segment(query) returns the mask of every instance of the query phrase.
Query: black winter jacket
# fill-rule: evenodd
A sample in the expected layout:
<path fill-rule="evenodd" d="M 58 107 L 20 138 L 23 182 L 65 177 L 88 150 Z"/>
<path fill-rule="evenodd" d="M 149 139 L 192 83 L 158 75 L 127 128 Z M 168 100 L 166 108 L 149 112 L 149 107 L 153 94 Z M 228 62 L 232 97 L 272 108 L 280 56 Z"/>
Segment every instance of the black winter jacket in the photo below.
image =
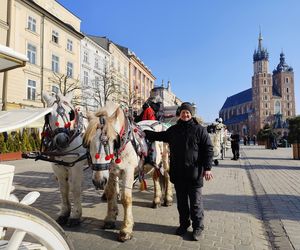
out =
<path fill-rule="evenodd" d="M 163 141 L 169 143 L 170 151 L 170 178 L 172 183 L 177 184 L 189 183 L 194 186 L 199 187 L 203 187 L 203 170 L 211 170 L 213 153 L 213 146 L 206 129 L 198 123 L 194 118 L 186 122 L 181 120 L 180 120 L 166 131 L 161 132 L 145 131 L 146 138 L 152 141 Z"/>

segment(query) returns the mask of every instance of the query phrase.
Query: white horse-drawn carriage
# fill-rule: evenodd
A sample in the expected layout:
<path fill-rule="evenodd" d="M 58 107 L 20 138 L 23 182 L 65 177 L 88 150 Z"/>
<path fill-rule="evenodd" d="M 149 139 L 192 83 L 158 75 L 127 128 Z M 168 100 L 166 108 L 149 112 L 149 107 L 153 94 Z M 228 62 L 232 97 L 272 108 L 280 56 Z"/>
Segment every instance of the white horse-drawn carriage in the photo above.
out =
<path fill-rule="evenodd" d="M 227 149 L 231 147 L 227 144 L 231 142 L 228 139 L 226 127 L 225 126 L 219 118 L 213 123 L 207 126 L 207 130 L 211 139 L 214 148 L 214 152 L 213 161 L 215 165 L 218 165 L 220 159 L 224 159 L 226 152 Z"/>

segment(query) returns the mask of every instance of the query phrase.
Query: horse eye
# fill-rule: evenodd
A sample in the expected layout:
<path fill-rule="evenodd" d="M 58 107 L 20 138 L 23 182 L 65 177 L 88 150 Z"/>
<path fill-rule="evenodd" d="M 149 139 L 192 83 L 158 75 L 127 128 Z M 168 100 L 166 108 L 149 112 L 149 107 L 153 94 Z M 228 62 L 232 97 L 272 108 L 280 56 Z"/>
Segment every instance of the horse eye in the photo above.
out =
<path fill-rule="evenodd" d="M 69 113 L 70 121 L 74 120 L 75 118 L 75 113 L 72 109 Z"/>

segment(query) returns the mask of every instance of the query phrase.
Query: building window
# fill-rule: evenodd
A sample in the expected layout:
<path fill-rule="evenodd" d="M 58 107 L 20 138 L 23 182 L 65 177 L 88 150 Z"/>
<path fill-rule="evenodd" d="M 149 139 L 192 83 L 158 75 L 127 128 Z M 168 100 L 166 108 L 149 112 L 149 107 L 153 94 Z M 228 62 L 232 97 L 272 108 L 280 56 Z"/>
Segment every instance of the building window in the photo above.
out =
<path fill-rule="evenodd" d="M 290 108 L 290 103 L 287 103 L 287 108 Z"/>
<path fill-rule="evenodd" d="M 290 99 L 288 94 L 287 96 L 287 100 L 289 100 Z"/>
<path fill-rule="evenodd" d="M 265 80 L 263 82 L 265 86 L 267 83 L 267 81 Z"/>
<path fill-rule="evenodd" d="M 95 68 L 99 69 L 99 59 L 97 58 L 95 58 Z"/>
<path fill-rule="evenodd" d="M 88 84 L 89 79 L 88 72 L 86 71 L 84 71 L 84 76 L 83 83 L 86 87 Z"/>
<path fill-rule="evenodd" d="M 27 45 L 27 56 L 29 60 L 30 63 L 32 64 L 36 64 L 36 47 L 34 45 L 28 44 Z"/>
<path fill-rule="evenodd" d="M 59 90 L 58 86 L 54 86 L 53 84 L 52 89 L 52 95 L 54 95 L 54 96 L 58 94 Z"/>
<path fill-rule="evenodd" d="M 35 32 L 36 32 L 36 19 L 30 16 L 28 18 L 27 28 L 32 31 Z"/>
<path fill-rule="evenodd" d="M 84 51 L 84 55 L 83 60 L 85 63 L 88 63 L 88 52 L 86 51 Z"/>
<path fill-rule="evenodd" d="M 287 114 L 287 116 L 291 116 L 291 113 L 288 109 Z"/>
<path fill-rule="evenodd" d="M 73 51 L 73 41 L 69 39 L 67 41 L 67 50 L 71 52 Z"/>
<path fill-rule="evenodd" d="M 32 80 L 28 80 L 27 89 L 27 99 L 30 100 L 35 100 L 36 86 L 36 81 Z"/>
<path fill-rule="evenodd" d="M 281 114 L 281 106 L 280 101 L 276 101 L 275 104 L 275 111 L 274 109 L 275 113 L 276 114 Z"/>
<path fill-rule="evenodd" d="M 73 77 L 73 63 L 69 62 L 67 62 L 67 76 L 71 78 Z"/>
<path fill-rule="evenodd" d="M 58 32 L 54 31 L 52 31 L 52 42 L 56 43 L 57 45 L 59 42 L 59 36 Z"/>
<path fill-rule="evenodd" d="M 95 78 L 95 88 L 99 89 L 100 78 L 97 76 Z"/>
<path fill-rule="evenodd" d="M 289 88 L 286 88 L 286 92 L 289 93 Z"/>
<path fill-rule="evenodd" d="M 267 92 L 267 88 L 264 88 L 264 92 Z"/>
<path fill-rule="evenodd" d="M 58 73 L 59 71 L 59 57 L 54 55 L 52 55 L 52 71 Z"/>
<path fill-rule="evenodd" d="M 289 78 L 287 76 L 285 79 L 286 84 L 287 83 L 289 83 Z"/>
<path fill-rule="evenodd" d="M 268 103 L 265 103 L 265 108 L 268 108 Z"/>
<path fill-rule="evenodd" d="M 264 99 L 264 100 L 268 100 L 268 98 L 265 94 Z"/>

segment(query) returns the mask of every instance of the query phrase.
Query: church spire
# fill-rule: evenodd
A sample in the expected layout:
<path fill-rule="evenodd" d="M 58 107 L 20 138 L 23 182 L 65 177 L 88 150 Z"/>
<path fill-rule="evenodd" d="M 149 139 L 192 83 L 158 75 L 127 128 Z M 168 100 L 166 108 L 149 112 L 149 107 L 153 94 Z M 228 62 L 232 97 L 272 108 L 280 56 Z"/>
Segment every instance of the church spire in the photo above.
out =
<path fill-rule="evenodd" d="M 262 39 L 261 29 L 260 29 L 258 41 L 258 47 L 256 51 L 255 49 L 253 56 L 253 60 L 254 62 L 264 60 L 268 60 L 269 55 L 267 49 L 263 48 L 262 42 L 263 38 Z"/>

